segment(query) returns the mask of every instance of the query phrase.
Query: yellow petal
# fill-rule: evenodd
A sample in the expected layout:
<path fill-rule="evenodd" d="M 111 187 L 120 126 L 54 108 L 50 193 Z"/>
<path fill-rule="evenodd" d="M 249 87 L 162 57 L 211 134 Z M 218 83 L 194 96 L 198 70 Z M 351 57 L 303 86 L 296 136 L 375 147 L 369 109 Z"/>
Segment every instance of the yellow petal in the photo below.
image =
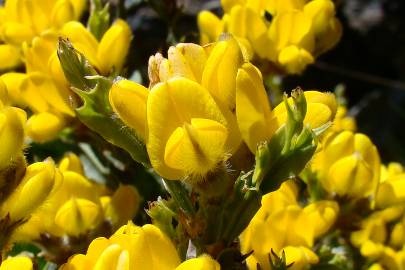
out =
<path fill-rule="evenodd" d="M 99 68 L 103 74 L 109 74 L 112 70 L 116 71 L 120 71 L 124 64 L 129 49 L 132 36 L 131 30 L 129 26 L 124 20 L 118 19 L 114 23 L 104 34 L 99 44 L 97 55 L 100 64 Z"/>
<path fill-rule="evenodd" d="M 187 260 L 179 265 L 175 270 L 220 270 L 220 266 L 219 263 L 210 257 L 206 255 L 204 255 L 197 258 L 195 258 Z"/>
<path fill-rule="evenodd" d="M 145 140 L 146 116 L 146 105 L 148 97 L 149 91 L 143 86 L 134 82 L 127 80 L 121 80 L 114 84 L 110 90 L 109 97 L 110 103 L 113 108 L 114 112 L 122 119 L 125 124 L 134 129 L 141 139 Z"/>
<path fill-rule="evenodd" d="M 133 219 L 139 208 L 140 204 L 140 196 L 137 190 L 133 186 L 127 185 L 121 185 L 114 193 L 111 199 L 105 208 L 105 216 L 110 219 L 114 226 L 121 226 L 131 220 Z"/>
<path fill-rule="evenodd" d="M 53 26 L 57 27 L 58 28 L 63 26 L 66 22 L 71 21 L 74 19 L 75 15 L 75 11 L 73 6 L 70 0 L 60 0 L 55 3 L 55 5 L 51 12 L 51 16 L 50 18 Z"/>
<path fill-rule="evenodd" d="M 44 142 L 56 139 L 59 134 L 65 125 L 64 120 L 54 114 L 46 112 L 35 114 L 28 119 L 26 126 L 27 135 L 35 141 L 38 142 Z"/>
<path fill-rule="evenodd" d="M 61 161 L 59 162 L 58 167 L 61 172 L 70 171 L 72 171 L 82 175 L 84 175 L 84 173 L 83 166 L 82 166 L 80 158 L 75 154 L 73 153 L 67 153 Z"/>
<path fill-rule="evenodd" d="M 295 45 L 300 48 L 304 49 L 310 53 L 313 51 L 314 45 L 314 36 L 312 30 L 312 22 L 311 18 L 302 12 L 303 11 L 293 10 L 277 15 L 273 20 L 270 27 L 268 32 L 269 36 L 275 43 L 276 48 L 280 51 L 284 48 L 290 45 Z"/>
<path fill-rule="evenodd" d="M 28 76 L 24 73 L 9 72 L 0 76 L 0 77 L 6 85 L 11 102 L 20 106 L 23 106 L 24 102 L 22 97 L 21 99 L 21 85 L 26 77 Z"/>
<path fill-rule="evenodd" d="M 12 220 L 15 221 L 26 218 L 38 207 L 43 203 L 48 196 L 52 190 L 55 182 L 54 181 L 55 170 L 52 164 L 49 164 L 44 166 L 46 167 L 34 175 L 29 175 L 27 174 L 13 194 L 8 198 L 4 204 L 2 213 L 9 212 Z"/>
<path fill-rule="evenodd" d="M 203 11 L 198 14 L 197 21 L 201 37 L 201 44 L 207 44 L 207 43 L 216 41 L 223 30 L 223 25 L 220 19 L 214 14 L 208 11 Z"/>
<path fill-rule="evenodd" d="M 0 266 L 0 270 L 17 270 L 15 269 L 22 270 L 32 270 L 33 268 L 32 260 L 27 257 L 22 256 L 18 256 L 16 257 L 10 257 L 3 261 Z"/>
<path fill-rule="evenodd" d="M 182 127 L 177 128 L 168 139 L 165 149 L 165 163 L 170 167 L 179 170 L 184 171 L 186 175 L 191 174 L 199 175 L 203 176 L 210 171 L 216 168 L 219 162 L 224 159 L 224 155 L 225 151 L 224 147 L 227 137 L 227 129 L 221 124 L 215 121 L 207 119 L 191 118 L 191 125 L 187 123 Z"/>
<path fill-rule="evenodd" d="M 278 57 L 278 60 L 281 65 L 285 68 L 288 73 L 293 74 L 299 74 L 303 72 L 307 65 L 314 63 L 314 59 L 313 57 L 307 50 L 299 48 L 293 45 L 292 45 L 282 49 Z"/>
<path fill-rule="evenodd" d="M 371 194 L 374 190 L 374 185 L 372 181 L 373 177 L 373 173 L 370 168 L 358 155 L 354 154 L 353 155 L 343 158 L 333 164 L 329 171 L 328 180 L 326 181 L 330 181 L 330 192 L 335 192 L 342 196 L 346 195 L 351 197 L 358 198 L 364 197 Z"/>
<path fill-rule="evenodd" d="M 236 94 L 236 113 L 239 129 L 244 140 L 252 153 L 256 152 L 257 145 L 261 142 L 270 140 L 271 137 L 278 127 L 278 124 L 271 111 L 267 94 L 264 88 L 261 74 L 259 70 L 250 63 L 246 63 L 239 70 L 237 75 Z"/>
<path fill-rule="evenodd" d="M 61 31 L 61 35 L 69 39 L 77 50 L 85 55 L 86 57 L 93 66 L 100 67 L 99 59 L 98 59 L 97 55 L 98 49 L 98 43 L 96 39 L 84 26 L 84 25 L 79 22 L 75 21 L 70 21 L 64 25 Z M 105 59 L 100 59 L 101 61 Z"/>
<path fill-rule="evenodd" d="M 0 70 L 7 70 L 12 69 L 22 64 L 21 57 L 21 53 L 20 49 L 16 46 L 11 45 L 7 44 L 0 44 L 0 57 L 2 60 L 0 64 Z"/>
<path fill-rule="evenodd" d="M 147 113 L 148 131 L 147 148 L 152 165 L 157 172 L 162 176 L 168 179 L 178 179 L 184 176 L 184 172 L 180 170 L 171 168 L 166 164 L 164 160 L 166 145 L 169 138 L 178 127 L 182 127 L 186 123 L 191 123 L 191 119 L 195 118 L 208 119 L 215 121 L 229 129 L 229 124 L 212 98 L 206 89 L 202 88 L 199 84 L 184 78 L 175 78 L 166 82 L 155 85 L 150 92 L 147 105 Z M 225 149 L 230 151 L 234 146 L 230 144 L 232 138 L 227 140 Z"/>
<path fill-rule="evenodd" d="M 202 86 L 206 89 L 221 103 L 227 106 L 232 112 L 235 107 L 236 77 L 238 69 L 242 64 L 242 55 L 240 47 L 237 41 L 233 37 L 226 40 L 218 42 L 212 50 L 207 60 L 202 77 Z"/>
<path fill-rule="evenodd" d="M 169 48 L 168 53 L 168 58 L 172 72 L 173 72 L 172 76 L 181 76 L 193 80 L 197 82 L 201 82 L 202 75 L 203 71 L 207 58 L 204 48 L 198 45 L 190 43 L 181 43 L 173 47 Z"/>
<path fill-rule="evenodd" d="M 63 204 L 56 214 L 55 219 L 55 223 L 62 228 L 69 235 L 77 236 L 96 226 L 99 220 L 100 210 L 100 206 L 91 201 L 85 199 L 79 198 L 73 198 Z"/>
<path fill-rule="evenodd" d="M 307 265 L 311 264 L 315 264 L 319 262 L 319 259 L 317 255 L 311 250 L 305 247 L 299 247 L 287 246 L 284 250 L 286 258 L 286 264 L 288 265 L 292 263 L 293 263 L 290 269 L 295 270 L 299 270 L 303 269 L 308 266 Z"/>
<path fill-rule="evenodd" d="M 2 146 L 0 149 L 0 168 L 9 165 L 10 161 L 12 161 L 14 157 L 20 155 L 23 147 L 24 137 L 25 133 L 24 128 L 26 116 L 24 111 L 13 107 L 6 107 L 3 109 L 0 108 L 0 139 Z"/>

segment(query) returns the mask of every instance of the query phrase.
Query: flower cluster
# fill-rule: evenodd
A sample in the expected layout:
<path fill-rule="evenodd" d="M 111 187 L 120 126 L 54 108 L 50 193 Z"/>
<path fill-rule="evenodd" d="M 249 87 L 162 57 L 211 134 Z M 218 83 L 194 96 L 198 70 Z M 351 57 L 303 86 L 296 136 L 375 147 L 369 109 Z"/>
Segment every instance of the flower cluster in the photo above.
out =
<path fill-rule="evenodd" d="M 405 169 L 398 163 L 382 164 L 377 147 L 368 136 L 357 131 L 356 122 L 340 97 L 331 92 L 297 88 L 281 96 L 267 81 L 279 73 L 299 74 L 321 54 L 333 47 L 340 38 L 342 30 L 332 0 L 287 0 L 283 1 L 221 0 L 224 13 L 221 19 L 209 11 L 199 12 L 200 43 L 174 42 L 150 57 L 148 62 L 130 78 L 122 77 L 132 37 L 130 25 L 112 13 L 124 14 L 125 6 L 116 6 L 113 12 L 99 0 L 92 0 L 89 9 L 86 0 L 37 1 L 25 0 L 6 0 L 0 11 L 0 150 L 0 270 L 60 269 L 65 270 L 135 269 L 200 270 L 238 269 L 265 270 L 346 269 L 397 270 L 405 268 Z M 148 4 L 160 7 L 164 4 L 152 1 Z"/>
<path fill-rule="evenodd" d="M 58 37 L 68 38 L 81 52 L 86 54 L 89 60 L 102 74 L 119 73 L 122 67 L 128 49 L 132 34 L 127 23 L 119 19 L 98 36 L 91 32 L 78 20 L 86 7 L 86 1 L 81 0 L 63 1 L 65 0 L 39 2 L 35 4 L 31 1 L 17 0 L 15 1 L 6 1 L 5 5 L 1 7 L 2 21 L 0 27 L 0 40 L 4 42 L 0 51 L 0 55 L 5 65 L 0 70 L 10 71 L 0 75 L 9 90 L 11 103 L 22 108 L 27 108 L 34 114 L 28 119 L 26 133 L 32 140 L 39 142 L 45 142 L 55 139 L 64 127 L 68 126 L 75 116 L 72 106 L 75 102 L 75 98 L 65 77 L 59 63 L 56 52 Z M 25 66 L 25 72 L 16 72 L 10 69 L 16 66 Z"/>
<path fill-rule="evenodd" d="M 203 11 L 199 14 L 198 23 L 201 33 L 201 44 L 215 41 L 223 32 L 230 33 L 236 37 L 240 43 L 246 46 L 248 51 L 260 58 L 268 60 L 288 73 L 292 74 L 301 73 L 308 64 L 314 63 L 316 57 L 333 47 L 339 40 L 342 33 L 341 24 L 335 16 L 335 7 L 332 0 L 277 0 L 271 1 L 249 0 L 220 0 L 225 14 L 220 18 L 208 11 Z"/>

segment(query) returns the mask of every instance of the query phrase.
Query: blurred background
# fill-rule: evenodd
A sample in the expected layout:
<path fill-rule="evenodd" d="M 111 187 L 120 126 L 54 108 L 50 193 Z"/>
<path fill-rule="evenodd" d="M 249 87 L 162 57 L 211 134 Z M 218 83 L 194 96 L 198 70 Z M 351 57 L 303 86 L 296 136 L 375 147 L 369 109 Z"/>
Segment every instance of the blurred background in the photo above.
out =
<path fill-rule="evenodd" d="M 338 16 L 343 25 L 344 33 L 340 42 L 335 48 L 318 58 L 316 64 L 311 66 L 301 76 L 292 76 L 285 79 L 282 90 L 289 91 L 298 86 L 304 89 L 318 89 L 332 91 L 337 87 L 344 89 L 351 115 L 356 116 L 359 131 L 368 134 L 377 146 L 384 162 L 393 161 L 405 162 L 405 16 L 405 0 L 336 0 L 336 4 Z M 146 65 L 149 56 L 159 51 L 164 53 L 168 46 L 174 42 L 191 41 L 198 42 L 198 32 L 196 22 L 196 16 L 200 10 L 207 9 L 221 15 L 220 0 L 137 0 L 111 1 L 116 13 L 126 17 L 134 31 L 133 49 L 131 50 L 129 72 L 136 70 L 133 78 L 139 80 L 143 77 L 145 83 Z M 125 15 L 119 12 L 126 10 Z"/>

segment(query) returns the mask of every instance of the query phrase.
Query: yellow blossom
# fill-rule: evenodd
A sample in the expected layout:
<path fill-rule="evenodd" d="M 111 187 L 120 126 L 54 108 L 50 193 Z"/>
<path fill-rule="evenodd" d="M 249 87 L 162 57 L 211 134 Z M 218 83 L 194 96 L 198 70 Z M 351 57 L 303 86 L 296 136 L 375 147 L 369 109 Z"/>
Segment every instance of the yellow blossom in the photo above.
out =
<path fill-rule="evenodd" d="M 10 257 L 3 261 L 0 266 L 0 270 L 13 270 L 17 269 L 22 270 L 33 270 L 33 264 L 30 258 L 23 256 L 18 256 L 14 257 Z"/>
<path fill-rule="evenodd" d="M 335 193 L 340 196 L 347 196 L 355 199 L 374 195 L 376 191 L 380 176 L 380 159 L 376 148 L 366 135 L 349 131 L 329 134 L 323 141 L 321 150 L 317 154 L 313 163 L 313 169 L 318 172 L 322 186 L 330 193 Z"/>
<path fill-rule="evenodd" d="M 108 239 L 104 238 L 96 238 L 90 245 L 87 251 L 86 255 L 79 254 L 72 257 L 62 268 L 64 270 L 76 270 L 107 269 L 112 270 L 116 269 L 143 270 L 176 270 L 198 269 L 211 270 L 219 270 L 219 264 L 207 256 L 189 260 L 181 264 L 181 262 L 174 245 L 169 238 L 160 231 L 156 226 L 148 224 L 141 227 L 135 226 L 130 222 L 122 227 L 112 236 Z"/>

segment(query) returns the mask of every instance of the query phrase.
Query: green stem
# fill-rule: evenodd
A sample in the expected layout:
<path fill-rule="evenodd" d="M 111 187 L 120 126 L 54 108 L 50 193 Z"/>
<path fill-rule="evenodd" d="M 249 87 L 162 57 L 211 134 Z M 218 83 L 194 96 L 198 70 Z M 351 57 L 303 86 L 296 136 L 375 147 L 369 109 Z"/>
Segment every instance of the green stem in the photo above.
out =
<path fill-rule="evenodd" d="M 184 213 L 191 217 L 195 216 L 195 210 L 193 205 L 190 199 L 189 193 L 182 183 L 180 181 L 174 180 L 169 180 L 163 179 L 163 181 L 167 190 L 171 196 L 175 201 L 179 207 L 180 208 L 184 211 Z"/>

